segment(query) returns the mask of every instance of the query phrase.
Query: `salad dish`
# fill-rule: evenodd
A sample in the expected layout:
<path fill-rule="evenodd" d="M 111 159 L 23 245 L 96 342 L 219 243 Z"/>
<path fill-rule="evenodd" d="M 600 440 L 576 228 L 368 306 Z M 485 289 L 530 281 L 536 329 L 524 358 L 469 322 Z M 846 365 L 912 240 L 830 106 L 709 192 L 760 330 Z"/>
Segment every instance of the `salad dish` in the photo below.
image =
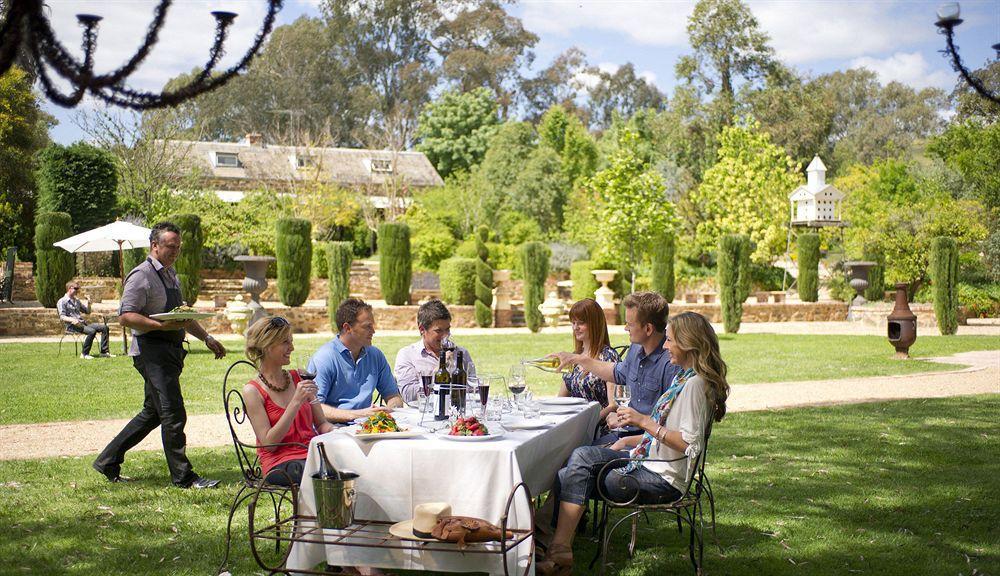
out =
<path fill-rule="evenodd" d="M 215 312 L 198 312 L 195 308 L 188 306 L 178 306 L 170 311 L 149 316 L 157 320 L 194 320 L 210 318 L 215 316 Z"/>

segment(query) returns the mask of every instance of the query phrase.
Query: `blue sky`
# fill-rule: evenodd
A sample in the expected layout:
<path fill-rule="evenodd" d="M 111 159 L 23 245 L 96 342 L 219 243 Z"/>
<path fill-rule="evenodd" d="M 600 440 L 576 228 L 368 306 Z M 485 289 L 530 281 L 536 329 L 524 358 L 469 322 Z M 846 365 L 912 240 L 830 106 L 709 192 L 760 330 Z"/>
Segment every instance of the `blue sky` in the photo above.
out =
<path fill-rule="evenodd" d="M 769 36 L 779 58 L 799 70 L 814 75 L 861 66 L 874 70 L 883 82 L 897 80 L 917 88 L 932 86 L 950 90 L 957 78 L 939 51 L 944 43 L 933 24 L 939 2 L 913 1 L 750 0 L 748 4 Z M 669 95 L 675 83 L 673 68 L 678 57 L 688 52 L 686 24 L 695 2 L 686 0 L 581 0 L 573 1 L 537 0 L 523 1 L 509 9 L 541 38 L 536 46 L 535 71 L 548 65 L 554 57 L 573 45 L 583 50 L 591 63 L 610 71 L 627 62 Z M 223 66 L 241 56 L 258 28 L 267 6 L 263 0 L 176 0 L 171 10 L 159 44 L 130 82 L 135 88 L 158 89 L 167 79 L 202 64 L 212 40 L 213 21 L 208 12 L 223 9 L 239 13 Z M 100 73 L 117 66 L 131 55 L 144 33 L 156 2 L 152 0 L 51 0 L 51 20 L 59 38 L 69 48 L 79 45 L 80 33 L 73 16 L 80 11 L 102 15 L 96 62 Z M 961 1 L 963 23 L 957 30 L 957 42 L 965 62 L 977 68 L 995 56 L 990 46 L 1000 41 L 1000 0 Z M 72 122 L 73 111 L 48 104 L 45 108 L 60 121 L 51 133 L 55 142 L 70 143 L 85 137 Z M 287 0 L 278 23 L 289 23 L 302 14 L 319 15 L 318 0 Z"/>

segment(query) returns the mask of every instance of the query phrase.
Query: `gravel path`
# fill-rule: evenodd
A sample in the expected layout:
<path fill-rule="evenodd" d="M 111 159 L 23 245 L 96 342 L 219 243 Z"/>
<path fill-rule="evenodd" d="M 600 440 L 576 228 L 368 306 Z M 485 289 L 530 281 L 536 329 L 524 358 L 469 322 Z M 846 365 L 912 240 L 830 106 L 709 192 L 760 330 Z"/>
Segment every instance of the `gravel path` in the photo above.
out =
<path fill-rule="evenodd" d="M 931 398 L 992 393 L 1000 393 L 1000 350 L 963 353 L 933 360 L 963 367 L 954 371 L 892 376 L 819 381 L 790 382 L 733 386 L 728 406 L 730 412 L 780 409 L 805 406 L 857 403 L 910 398 Z M 96 455 L 128 421 L 121 419 L 0 426 L 0 460 Z M 220 415 L 198 415 L 189 417 L 186 430 L 189 447 L 210 447 L 229 445 L 231 440 L 226 420 Z M 154 433 L 137 446 L 136 450 L 161 450 L 160 436 Z"/>

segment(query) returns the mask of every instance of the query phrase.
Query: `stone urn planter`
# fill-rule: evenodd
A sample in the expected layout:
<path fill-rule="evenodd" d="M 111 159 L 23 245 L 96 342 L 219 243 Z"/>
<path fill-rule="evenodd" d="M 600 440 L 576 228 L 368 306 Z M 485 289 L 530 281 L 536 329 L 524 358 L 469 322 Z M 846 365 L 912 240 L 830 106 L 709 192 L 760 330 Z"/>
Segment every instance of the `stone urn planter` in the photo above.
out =
<path fill-rule="evenodd" d="M 595 278 L 601 285 L 595 292 L 595 299 L 604 312 L 608 324 L 611 325 L 617 324 L 617 312 L 614 302 L 614 291 L 608 287 L 608 283 L 612 281 L 617 274 L 617 270 L 593 270 L 591 271 Z"/>
<path fill-rule="evenodd" d="M 513 315 L 511 303 L 511 291 L 507 284 L 511 278 L 511 270 L 503 269 L 492 271 L 494 286 L 493 293 L 494 327 L 508 327 L 512 325 L 512 319 Z"/>
<path fill-rule="evenodd" d="M 247 304 L 251 312 L 248 322 L 248 326 L 252 326 L 258 319 L 267 315 L 260 301 L 260 295 L 267 287 L 266 271 L 269 264 L 277 259 L 271 256 L 258 256 L 244 255 L 235 257 L 234 260 L 243 263 L 246 275 L 242 285 L 243 290 L 250 294 L 252 300 Z"/>
<path fill-rule="evenodd" d="M 233 332 L 240 335 L 244 335 L 248 326 L 252 311 L 242 300 L 238 295 L 226 304 L 224 313 L 231 326 Z"/>

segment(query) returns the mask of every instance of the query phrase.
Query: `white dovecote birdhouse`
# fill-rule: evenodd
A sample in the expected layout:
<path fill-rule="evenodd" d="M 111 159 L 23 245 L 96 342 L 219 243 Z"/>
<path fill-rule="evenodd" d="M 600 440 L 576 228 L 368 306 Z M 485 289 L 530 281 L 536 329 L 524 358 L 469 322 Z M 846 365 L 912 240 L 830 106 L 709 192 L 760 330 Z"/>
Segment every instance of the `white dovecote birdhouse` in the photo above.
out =
<path fill-rule="evenodd" d="M 789 196 L 791 202 L 792 218 L 792 225 L 820 226 L 840 224 L 841 218 L 841 204 L 844 194 L 833 186 L 825 182 L 826 167 L 817 155 L 807 167 L 807 185 L 797 187 Z"/>

